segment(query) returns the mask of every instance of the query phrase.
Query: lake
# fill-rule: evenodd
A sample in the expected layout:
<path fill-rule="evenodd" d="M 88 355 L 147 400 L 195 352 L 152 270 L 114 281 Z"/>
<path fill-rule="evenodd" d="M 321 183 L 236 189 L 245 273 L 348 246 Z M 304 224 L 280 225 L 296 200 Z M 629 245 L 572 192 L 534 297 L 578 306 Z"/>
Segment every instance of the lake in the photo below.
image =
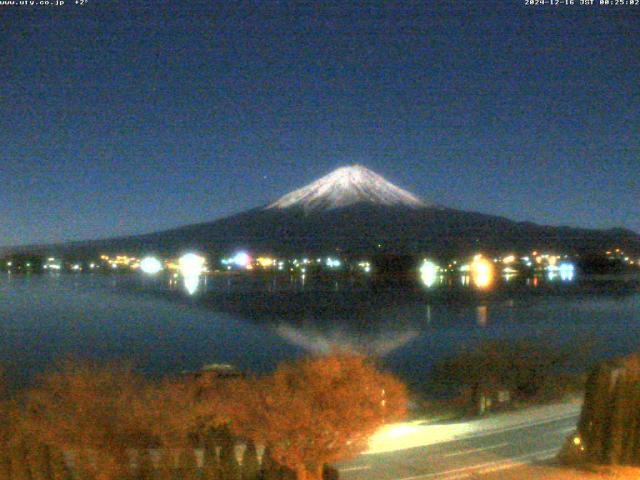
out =
<path fill-rule="evenodd" d="M 209 363 L 230 363 L 243 370 L 257 373 L 270 371 L 281 361 L 312 353 L 326 352 L 336 347 L 377 356 L 383 365 L 416 387 L 423 383 L 434 363 L 464 347 L 486 339 L 535 339 L 553 345 L 571 345 L 578 349 L 588 340 L 593 343 L 589 351 L 589 361 L 637 351 L 640 342 L 640 289 L 637 281 L 577 281 L 570 284 L 518 282 L 481 293 L 459 285 L 442 285 L 430 291 L 398 285 L 376 288 L 368 283 L 327 280 L 304 284 L 258 277 L 214 276 L 198 280 L 185 293 L 181 281 L 162 276 L 151 280 L 138 275 L 61 274 L 35 275 L 0 275 L 0 362 L 19 383 L 26 382 L 58 360 L 67 356 L 104 360 L 128 360 L 152 375 L 196 370 Z"/>

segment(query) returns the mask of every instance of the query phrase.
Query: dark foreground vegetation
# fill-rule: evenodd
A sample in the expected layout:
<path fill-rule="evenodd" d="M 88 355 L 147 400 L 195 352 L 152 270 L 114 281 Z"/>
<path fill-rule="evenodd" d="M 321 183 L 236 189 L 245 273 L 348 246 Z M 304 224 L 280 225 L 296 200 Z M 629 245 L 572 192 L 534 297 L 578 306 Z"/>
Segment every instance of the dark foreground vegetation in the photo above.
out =
<path fill-rule="evenodd" d="M 55 370 L 41 376 L 34 386 L 0 402 L 0 480 L 132 480 L 136 479 L 181 480 L 273 480 L 282 479 L 313 480 L 337 478 L 337 471 L 327 467 L 329 463 L 354 456 L 366 449 L 368 437 L 384 423 L 400 419 L 406 411 L 406 393 L 403 385 L 390 375 L 379 371 L 367 360 L 359 356 L 337 355 L 283 364 L 273 374 L 258 378 L 228 378 L 206 373 L 190 376 L 152 381 L 123 366 L 65 362 Z"/>
<path fill-rule="evenodd" d="M 595 465 L 615 465 L 640 466 L 640 354 L 633 354 L 624 358 L 605 361 L 596 366 L 591 372 L 586 383 L 584 404 L 576 435 L 569 438 L 561 454 L 561 459 L 570 464 Z"/>
<path fill-rule="evenodd" d="M 482 415 L 495 410 L 542 403 L 559 400 L 573 394 L 582 392 L 584 387 L 584 376 L 578 366 L 585 363 L 592 344 L 588 339 L 559 346 L 528 340 L 504 341 L 500 340 L 486 341 L 469 348 L 462 349 L 450 357 L 436 364 L 432 371 L 431 382 L 437 393 L 448 397 L 449 410 L 457 409 L 460 414 L 467 416 Z"/>

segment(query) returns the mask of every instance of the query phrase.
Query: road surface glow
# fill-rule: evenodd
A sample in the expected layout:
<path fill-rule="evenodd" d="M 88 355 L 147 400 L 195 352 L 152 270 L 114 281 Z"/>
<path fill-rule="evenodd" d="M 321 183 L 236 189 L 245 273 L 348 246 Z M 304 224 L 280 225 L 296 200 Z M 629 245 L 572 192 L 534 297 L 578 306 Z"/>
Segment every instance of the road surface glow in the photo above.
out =
<path fill-rule="evenodd" d="M 369 465 L 364 465 L 362 466 L 358 466 L 343 468 L 339 469 L 341 473 L 347 472 L 358 471 L 367 470 L 368 470 L 372 467 Z"/>
<path fill-rule="evenodd" d="M 533 462 L 546 460 L 555 456 L 560 448 L 556 448 L 548 449 L 509 458 L 458 468 L 445 471 L 430 473 L 419 475 L 401 478 L 397 480 L 418 480 L 441 477 L 445 479 L 450 480 L 473 477 L 471 476 L 478 473 L 484 474 L 502 470 L 525 466 Z"/>
<path fill-rule="evenodd" d="M 383 427 L 370 438 L 369 448 L 364 454 L 374 454 L 387 453 L 456 440 L 474 438 L 547 424 L 566 419 L 577 418 L 580 412 L 581 402 L 563 402 L 557 404 L 535 407 L 521 411 L 471 421 L 452 424 L 426 424 L 422 420 L 387 425 Z"/>
<path fill-rule="evenodd" d="M 453 440 L 463 435 L 472 433 L 473 429 L 470 423 L 465 423 L 445 425 L 424 425 L 422 421 L 413 421 L 415 422 L 389 425 L 384 427 L 371 437 L 369 444 L 369 448 L 364 454 L 374 454 L 391 452 L 401 450 L 434 444 Z"/>
<path fill-rule="evenodd" d="M 493 450 L 498 449 L 510 445 L 510 443 L 504 442 L 498 444 L 480 448 L 476 448 L 463 450 L 442 455 L 445 458 L 462 455 L 470 454 L 489 450 Z"/>

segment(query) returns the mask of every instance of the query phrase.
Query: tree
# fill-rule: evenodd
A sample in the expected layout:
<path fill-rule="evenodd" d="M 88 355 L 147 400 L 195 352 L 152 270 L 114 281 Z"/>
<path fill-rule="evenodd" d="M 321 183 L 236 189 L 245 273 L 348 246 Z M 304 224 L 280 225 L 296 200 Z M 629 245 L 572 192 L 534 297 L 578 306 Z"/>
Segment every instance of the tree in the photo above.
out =
<path fill-rule="evenodd" d="M 606 464 L 640 465 L 640 354 L 634 354 L 625 358 L 602 362 L 594 368 L 588 378 L 585 390 L 585 398 L 578 427 L 578 433 L 586 458 L 593 463 Z"/>
<path fill-rule="evenodd" d="M 269 447 L 267 447 L 264 452 L 261 468 L 262 480 L 295 480 L 296 476 L 292 470 L 279 464 L 272 458 Z"/>
<path fill-rule="evenodd" d="M 235 440 L 231 434 L 226 429 L 221 431 L 220 437 L 221 443 L 220 456 L 219 458 L 221 474 L 222 479 L 227 480 L 240 480 L 240 467 L 235 455 Z"/>
<path fill-rule="evenodd" d="M 28 455 L 28 448 L 24 441 L 15 441 L 10 447 L 12 480 L 32 480 L 31 472 L 29 468 Z"/>
<path fill-rule="evenodd" d="M 560 381 L 568 379 L 561 371 L 570 363 L 579 361 L 589 349 L 590 342 L 586 339 L 577 350 L 574 344 L 557 347 L 529 341 L 486 341 L 472 348 L 463 350 L 435 365 L 432 373 L 433 385 L 447 393 L 454 392 L 472 407 L 472 413 L 477 413 L 478 396 L 486 391 L 493 392 L 499 389 L 507 389 L 515 399 L 525 400 L 553 398 L 561 395 L 566 387 Z"/>
<path fill-rule="evenodd" d="M 12 435 L 12 429 L 9 403 L 0 399 L 0 479 L 6 479 L 11 478 L 11 464 L 10 443 Z M 1 371 L 0 374 L 0 391 L 2 387 Z"/>
<path fill-rule="evenodd" d="M 94 477 L 98 480 L 126 477 L 132 472 L 128 449 L 144 447 L 152 440 L 152 432 L 145 419 L 136 415 L 135 405 L 141 403 L 140 393 L 145 387 L 145 380 L 126 367 L 110 365 L 100 366 L 89 363 L 64 362 L 59 369 L 40 377 L 38 384 L 28 392 L 24 420 L 25 429 L 32 433 L 38 441 L 75 454 L 75 468 L 86 477 Z"/>
<path fill-rule="evenodd" d="M 220 466 L 218 460 L 215 448 L 208 443 L 205 444 L 203 461 L 202 475 L 204 480 L 220 480 L 221 478 Z"/>
<path fill-rule="evenodd" d="M 260 471 L 260 466 L 258 462 L 257 453 L 255 445 L 253 442 L 248 442 L 247 447 L 244 452 L 242 460 L 241 471 L 241 480 L 258 480 Z"/>
<path fill-rule="evenodd" d="M 45 444 L 34 442 L 32 445 L 31 451 L 29 455 L 29 459 L 30 469 L 33 480 L 52 480 L 51 461 L 51 454 L 49 446 Z"/>
<path fill-rule="evenodd" d="M 65 460 L 63 452 L 57 448 L 51 448 L 51 472 L 53 480 L 72 480 L 71 472 Z"/>
<path fill-rule="evenodd" d="M 188 378 L 174 379 L 169 378 L 156 383 L 146 382 L 140 387 L 136 396 L 129 407 L 129 411 L 139 429 L 145 430 L 147 439 L 151 442 L 150 446 L 171 448 L 176 449 L 184 448 L 190 445 L 190 437 L 199 429 L 200 421 L 197 398 L 199 387 L 197 383 Z"/>
<path fill-rule="evenodd" d="M 11 478 L 11 459 L 7 445 L 0 445 L 0 479 L 7 479 Z"/>
<path fill-rule="evenodd" d="M 178 456 L 177 475 L 174 477 L 178 480 L 197 480 L 198 476 L 198 469 L 195 454 L 193 448 L 182 448 Z"/>
<path fill-rule="evenodd" d="M 137 468 L 136 473 L 135 480 L 153 480 L 155 476 L 155 472 L 149 449 L 145 448 L 139 449 L 138 455 Z"/>
<path fill-rule="evenodd" d="M 32 432 L 36 440 L 64 451 L 74 452 L 76 458 L 75 473 L 87 478 L 94 477 L 98 480 L 129 478 L 134 474 L 129 453 L 131 449 L 141 450 L 151 448 L 169 449 L 192 448 L 187 437 L 196 429 L 197 414 L 196 405 L 197 384 L 190 380 L 167 380 L 157 383 L 148 381 L 128 367 L 120 365 L 101 365 L 66 361 L 58 369 L 42 376 L 35 387 L 28 392 L 23 423 L 26 431 Z"/>
<path fill-rule="evenodd" d="M 391 375 L 379 372 L 366 358 L 347 354 L 336 354 L 325 357 L 282 364 L 274 374 L 255 380 L 238 380 L 228 390 L 233 397 L 228 403 L 234 407 L 230 412 L 231 427 L 237 434 L 269 446 L 269 454 L 276 462 L 295 471 L 298 480 L 321 480 L 324 464 L 352 457 L 366 449 L 369 437 L 387 421 L 394 421 L 402 417 L 406 410 L 406 393 L 404 385 Z"/>

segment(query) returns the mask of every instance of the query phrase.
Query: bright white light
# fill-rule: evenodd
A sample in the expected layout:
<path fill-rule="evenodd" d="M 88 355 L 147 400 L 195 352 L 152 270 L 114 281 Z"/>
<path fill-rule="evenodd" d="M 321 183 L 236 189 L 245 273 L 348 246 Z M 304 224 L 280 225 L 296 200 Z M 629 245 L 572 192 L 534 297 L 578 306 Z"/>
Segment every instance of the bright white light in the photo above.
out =
<path fill-rule="evenodd" d="M 198 276 L 202 273 L 204 269 L 205 259 L 197 254 L 192 253 L 188 253 L 179 258 L 178 262 L 179 266 L 180 273 L 185 277 Z"/>
<path fill-rule="evenodd" d="M 183 280 L 185 289 L 189 295 L 194 295 L 197 291 L 199 287 L 200 281 L 200 277 L 196 275 L 188 275 L 190 276 L 185 276 Z"/>
<path fill-rule="evenodd" d="M 160 260 L 151 256 L 149 256 L 142 259 L 140 263 L 140 267 L 141 271 L 145 273 L 145 274 L 154 275 L 158 273 L 163 270 L 163 266 Z"/>
<path fill-rule="evenodd" d="M 234 264 L 239 267 L 246 267 L 251 263 L 251 259 L 250 255 L 246 252 L 242 251 L 237 253 L 236 253 L 232 259 L 231 259 Z"/>
<path fill-rule="evenodd" d="M 472 279 L 476 287 L 481 288 L 488 288 L 493 283 L 494 271 L 494 265 L 489 261 L 480 255 L 476 255 L 471 265 L 471 273 Z"/>
<path fill-rule="evenodd" d="M 327 257 L 326 261 L 326 265 L 330 268 L 338 268 L 341 266 L 341 262 L 339 259 L 335 259 L 330 257 Z"/>
<path fill-rule="evenodd" d="M 424 260 L 420 268 L 420 273 L 423 284 L 427 287 L 432 287 L 436 283 L 438 275 L 439 270 L 439 266 L 433 262 L 428 260 Z"/>
<path fill-rule="evenodd" d="M 572 281 L 575 276 L 575 266 L 570 263 L 562 263 L 558 266 L 559 274 L 560 272 L 560 277 L 562 281 Z"/>

